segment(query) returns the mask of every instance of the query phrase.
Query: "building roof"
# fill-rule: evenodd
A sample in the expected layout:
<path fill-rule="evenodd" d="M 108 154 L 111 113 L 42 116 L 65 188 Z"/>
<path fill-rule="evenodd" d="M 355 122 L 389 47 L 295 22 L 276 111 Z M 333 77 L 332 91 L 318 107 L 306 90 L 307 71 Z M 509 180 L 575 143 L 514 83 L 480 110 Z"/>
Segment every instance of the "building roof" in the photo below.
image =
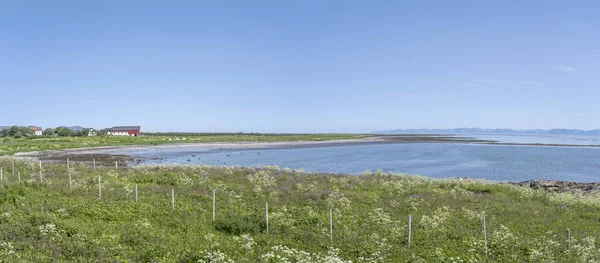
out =
<path fill-rule="evenodd" d="M 28 128 L 35 131 L 42 131 L 42 128 L 41 127 L 33 126 L 29 126 Z"/>
<path fill-rule="evenodd" d="M 116 126 L 111 129 L 113 131 L 135 131 L 140 130 L 140 126 Z"/>

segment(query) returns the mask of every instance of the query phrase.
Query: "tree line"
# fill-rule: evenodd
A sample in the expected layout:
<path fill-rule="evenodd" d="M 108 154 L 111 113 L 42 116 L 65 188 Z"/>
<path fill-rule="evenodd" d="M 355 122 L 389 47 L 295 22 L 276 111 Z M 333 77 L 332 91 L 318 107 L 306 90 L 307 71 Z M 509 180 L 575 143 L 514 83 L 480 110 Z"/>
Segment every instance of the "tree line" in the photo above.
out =
<path fill-rule="evenodd" d="M 43 136 L 50 137 L 54 137 L 58 136 L 63 137 L 75 137 L 88 136 L 90 129 L 85 129 L 74 131 L 66 127 L 61 126 L 56 128 L 46 128 L 43 132 Z M 4 129 L 0 131 L 0 137 L 11 137 L 15 138 L 30 137 L 36 137 L 35 131 L 28 127 L 16 126 L 12 126 L 12 127 Z M 107 134 L 107 129 L 101 130 L 96 130 L 97 136 L 103 136 Z"/>

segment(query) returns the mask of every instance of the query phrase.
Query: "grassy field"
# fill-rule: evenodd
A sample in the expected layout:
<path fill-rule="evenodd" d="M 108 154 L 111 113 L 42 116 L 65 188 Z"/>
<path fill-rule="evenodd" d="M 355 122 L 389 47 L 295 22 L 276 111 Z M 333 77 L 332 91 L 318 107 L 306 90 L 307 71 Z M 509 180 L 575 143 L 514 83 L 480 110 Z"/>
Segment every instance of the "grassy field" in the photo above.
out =
<path fill-rule="evenodd" d="M 64 149 L 105 146 L 148 145 L 157 145 L 177 143 L 202 143 L 225 142 L 271 142 L 294 141 L 319 141 L 349 139 L 362 139 L 370 135 L 350 134 L 208 134 L 188 136 L 174 134 L 174 136 L 152 136 L 130 137 L 111 136 L 87 137 L 42 137 L 31 139 L 17 139 L 6 137 L 0 139 L 0 155 L 11 155 L 18 152 L 25 152 L 51 150 L 60 150 Z"/>
<path fill-rule="evenodd" d="M 597 196 L 548 193 L 509 185 L 470 180 L 439 180 L 413 176 L 366 172 L 360 176 L 321 174 L 270 167 L 259 168 L 180 166 L 141 167 L 118 169 L 94 169 L 81 165 L 71 164 L 69 172 L 65 163 L 43 164 L 41 183 L 38 164 L 19 160 L 15 161 L 14 175 L 10 157 L 0 157 L 3 174 L 0 198 L 0 262 L 435 262 L 597 262 L 600 258 L 599 246 L 600 234 L 600 201 Z M 408 215 L 412 215 L 410 248 L 408 242 Z M 266 201 L 269 205 L 269 232 L 266 227 Z M 565 233 L 568 228 L 571 232 L 570 252 Z M 216 195 L 214 222 L 212 192 L 214 188 Z M 332 211 L 332 237 L 329 228 L 329 211 Z M 484 237 L 483 217 L 486 221 L 487 241 Z M 101 199 L 97 177 L 101 177 Z M 172 208 L 172 190 L 176 199 Z M 138 187 L 138 200 L 134 197 Z"/>

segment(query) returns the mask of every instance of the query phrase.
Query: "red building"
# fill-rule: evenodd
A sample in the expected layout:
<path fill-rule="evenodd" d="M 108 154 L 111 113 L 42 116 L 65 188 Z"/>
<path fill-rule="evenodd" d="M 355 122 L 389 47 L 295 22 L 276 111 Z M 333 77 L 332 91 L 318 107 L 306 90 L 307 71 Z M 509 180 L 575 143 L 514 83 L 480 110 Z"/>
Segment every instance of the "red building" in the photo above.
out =
<path fill-rule="evenodd" d="M 109 133 L 110 135 L 121 136 L 140 136 L 141 134 L 141 127 L 139 126 L 116 126 L 112 128 L 111 128 Z"/>

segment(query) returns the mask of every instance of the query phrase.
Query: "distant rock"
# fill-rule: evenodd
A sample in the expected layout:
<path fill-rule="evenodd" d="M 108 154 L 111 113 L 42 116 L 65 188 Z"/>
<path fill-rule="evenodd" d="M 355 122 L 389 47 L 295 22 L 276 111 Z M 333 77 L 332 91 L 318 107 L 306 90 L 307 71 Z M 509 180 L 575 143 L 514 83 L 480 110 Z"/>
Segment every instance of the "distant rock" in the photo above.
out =
<path fill-rule="evenodd" d="M 576 192 L 595 193 L 600 192 L 600 183 L 583 183 L 568 181 L 541 180 L 540 180 L 530 180 L 517 183 L 512 183 L 510 184 L 521 186 L 552 192 L 564 193 L 567 192 Z"/>

